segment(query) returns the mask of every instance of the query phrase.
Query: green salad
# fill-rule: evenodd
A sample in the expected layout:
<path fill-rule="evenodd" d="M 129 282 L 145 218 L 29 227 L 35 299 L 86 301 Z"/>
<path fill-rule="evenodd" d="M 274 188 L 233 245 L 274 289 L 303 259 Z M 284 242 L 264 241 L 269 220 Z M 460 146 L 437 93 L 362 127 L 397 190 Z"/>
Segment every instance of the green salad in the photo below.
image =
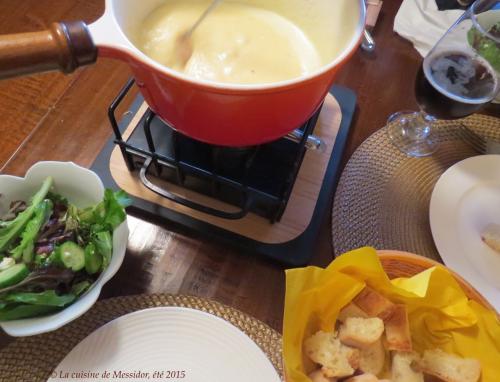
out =
<path fill-rule="evenodd" d="M 112 233 L 126 218 L 125 208 L 130 204 L 130 198 L 122 191 L 115 192 L 107 189 L 101 202 L 88 208 L 79 209 L 53 190 L 54 180 L 49 176 L 43 183 L 37 193 L 28 201 L 13 201 L 8 212 L 0 217 L 0 321 L 12 320 L 48 314 L 62 309 L 71 304 L 88 289 L 110 263 L 112 252 Z"/>
<path fill-rule="evenodd" d="M 495 70 L 500 72 L 500 44 L 497 43 L 490 38 L 481 33 L 474 27 L 469 30 L 468 35 L 468 42 L 476 51 L 480 55 L 490 63 Z M 488 33 L 496 38 L 500 38 L 500 22 L 498 22 L 489 29 Z"/>

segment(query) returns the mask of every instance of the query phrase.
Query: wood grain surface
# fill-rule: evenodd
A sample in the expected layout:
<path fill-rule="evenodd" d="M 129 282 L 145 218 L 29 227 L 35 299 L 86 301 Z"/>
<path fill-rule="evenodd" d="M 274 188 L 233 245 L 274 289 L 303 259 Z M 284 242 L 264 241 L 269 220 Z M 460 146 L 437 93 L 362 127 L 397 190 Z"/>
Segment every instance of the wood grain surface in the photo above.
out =
<path fill-rule="evenodd" d="M 34 163 L 41 160 L 68 160 L 89 167 L 111 134 L 106 115 L 107 107 L 131 73 L 128 67 L 118 62 L 102 59 L 94 66 L 79 70 L 74 75 L 47 74 L 0 82 L 0 138 L 0 167 L 2 173 L 21 175 Z M 122 268 L 103 290 L 102 297 L 157 292 L 192 294 L 211 298 L 236 307 L 281 330 L 284 292 L 284 269 L 279 265 L 256 257 L 241 255 L 221 245 L 191 236 L 164 222 L 147 222 L 137 217 L 130 217 L 131 233 L 126 257 Z M 358 51 L 339 76 L 337 82 L 356 91 L 358 96 L 358 109 L 344 158 L 344 162 L 364 139 L 383 126 L 388 115 L 401 109 L 414 109 L 416 105 L 413 94 L 413 80 L 421 60 L 410 44 L 392 32 L 393 22 L 400 0 L 385 1 L 379 21 L 373 32 L 378 48 L 373 55 Z M 43 29 L 52 22 L 62 20 L 95 20 L 103 11 L 104 0 L 0 0 L 0 34 Z M 324 266 L 332 260 L 329 218 L 324 222 L 321 234 L 313 251 L 313 264 Z M 8 340 L 3 336 L 0 340 L 4 343 Z"/>

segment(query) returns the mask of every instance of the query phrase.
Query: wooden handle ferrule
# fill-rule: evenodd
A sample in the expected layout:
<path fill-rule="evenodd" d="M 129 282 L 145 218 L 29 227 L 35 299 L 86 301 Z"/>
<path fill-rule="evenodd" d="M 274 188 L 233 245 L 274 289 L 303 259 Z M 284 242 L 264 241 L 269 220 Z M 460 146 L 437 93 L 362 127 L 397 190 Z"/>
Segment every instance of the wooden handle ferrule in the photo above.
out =
<path fill-rule="evenodd" d="M 8 78 L 40 72 L 59 70 L 65 73 L 70 73 L 80 66 L 91 64 L 97 60 L 97 49 L 93 42 L 85 22 L 79 22 L 56 23 L 52 24 L 49 30 L 43 31 L 0 36 L 0 79 Z"/>

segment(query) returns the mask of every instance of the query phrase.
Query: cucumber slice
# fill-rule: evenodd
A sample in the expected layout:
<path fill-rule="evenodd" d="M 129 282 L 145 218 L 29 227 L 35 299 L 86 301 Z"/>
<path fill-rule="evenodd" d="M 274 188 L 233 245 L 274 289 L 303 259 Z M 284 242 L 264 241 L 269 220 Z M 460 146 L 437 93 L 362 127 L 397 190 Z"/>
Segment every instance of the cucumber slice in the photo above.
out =
<path fill-rule="evenodd" d="M 8 287 L 16 284 L 20 282 L 29 275 L 29 270 L 27 266 L 22 263 L 14 265 L 9 268 L 5 270 L 0 272 L 0 288 Z"/>
<path fill-rule="evenodd" d="M 87 273 L 91 275 L 97 273 L 101 268 L 103 259 L 101 255 L 97 252 L 94 244 L 91 243 L 86 246 L 85 251 L 85 269 Z"/>
<path fill-rule="evenodd" d="M 69 241 L 62 244 L 59 248 L 59 253 L 60 259 L 65 267 L 70 269 L 76 272 L 84 268 L 85 264 L 85 253 L 83 249 L 74 242 Z"/>

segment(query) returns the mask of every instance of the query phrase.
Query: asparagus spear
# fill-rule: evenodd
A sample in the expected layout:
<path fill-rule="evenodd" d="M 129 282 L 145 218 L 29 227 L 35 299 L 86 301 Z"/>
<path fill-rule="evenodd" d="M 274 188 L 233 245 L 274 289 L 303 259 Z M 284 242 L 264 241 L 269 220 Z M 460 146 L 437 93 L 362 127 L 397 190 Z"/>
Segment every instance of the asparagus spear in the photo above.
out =
<path fill-rule="evenodd" d="M 34 246 L 40 231 L 51 215 L 53 210 L 53 205 L 52 201 L 46 199 L 35 208 L 35 216 L 29 221 L 21 235 L 22 239 L 20 244 L 12 251 L 12 257 L 17 261 L 22 257 L 23 263 L 29 263 L 33 260 Z"/>
<path fill-rule="evenodd" d="M 0 253 L 5 252 L 9 246 L 20 234 L 26 226 L 40 204 L 45 198 L 53 183 L 53 178 L 48 176 L 43 183 L 40 189 L 33 197 L 30 204 L 26 210 L 22 212 L 13 220 L 3 224 L 0 230 Z"/>

